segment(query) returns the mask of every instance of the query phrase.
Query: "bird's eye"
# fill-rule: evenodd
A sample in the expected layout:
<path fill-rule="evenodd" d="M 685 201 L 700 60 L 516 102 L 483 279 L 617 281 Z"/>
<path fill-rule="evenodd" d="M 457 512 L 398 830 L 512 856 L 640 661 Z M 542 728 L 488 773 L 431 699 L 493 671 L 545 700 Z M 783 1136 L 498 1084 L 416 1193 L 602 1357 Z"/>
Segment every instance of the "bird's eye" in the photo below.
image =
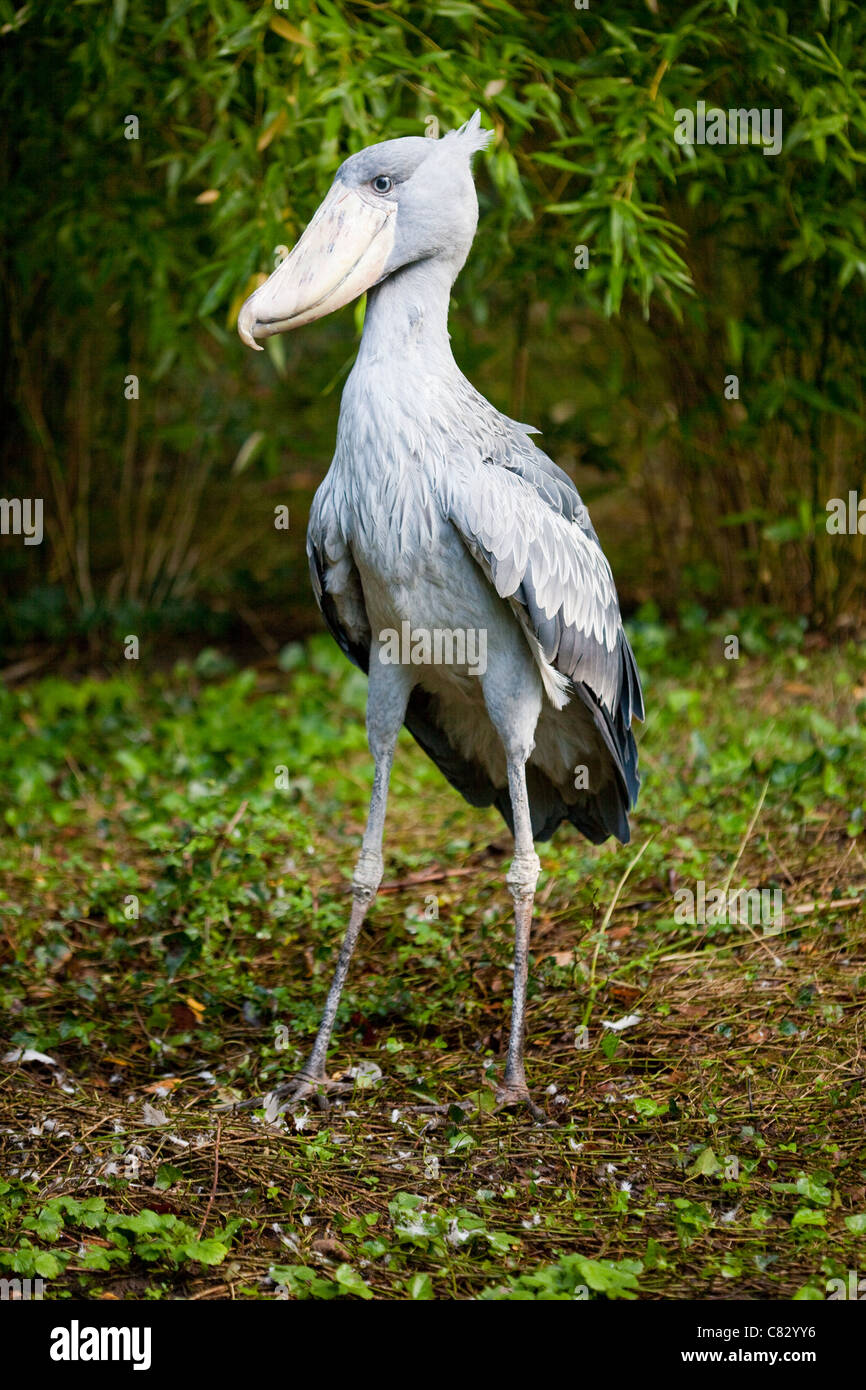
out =
<path fill-rule="evenodd" d="M 372 188 L 378 193 L 383 194 L 388 192 L 392 186 L 392 178 L 381 174 L 372 180 Z"/>

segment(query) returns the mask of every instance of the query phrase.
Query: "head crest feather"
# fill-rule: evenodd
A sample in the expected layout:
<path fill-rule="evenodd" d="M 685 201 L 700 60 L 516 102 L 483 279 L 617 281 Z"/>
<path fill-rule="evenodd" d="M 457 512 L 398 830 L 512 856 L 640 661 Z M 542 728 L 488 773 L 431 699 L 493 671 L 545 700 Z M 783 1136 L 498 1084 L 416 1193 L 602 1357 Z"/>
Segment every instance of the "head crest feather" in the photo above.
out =
<path fill-rule="evenodd" d="M 458 141 L 461 147 L 469 155 L 477 151 L 485 149 L 494 137 L 494 131 L 481 128 L 481 112 L 477 108 L 470 119 L 457 129 L 447 133 L 444 139 L 450 141 Z"/>

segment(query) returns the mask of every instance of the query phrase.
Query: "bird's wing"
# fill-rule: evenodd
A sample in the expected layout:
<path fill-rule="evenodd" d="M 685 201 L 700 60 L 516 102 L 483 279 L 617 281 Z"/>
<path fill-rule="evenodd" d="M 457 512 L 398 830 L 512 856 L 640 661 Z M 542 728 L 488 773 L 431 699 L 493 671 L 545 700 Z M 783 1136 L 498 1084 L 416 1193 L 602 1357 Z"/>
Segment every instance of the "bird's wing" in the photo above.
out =
<path fill-rule="evenodd" d="M 370 631 L 360 576 L 341 526 L 326 479 L 315 495 L 311 509 L 307 535 L 307 552 L 314 595 L 332 636 L 351 661 L 366 673 L 369 669 Z"/>
<path fill-rule="evenodd" d="M 611 572 L 584 505 L 570 478 L 521 434 L 512 434 L 511 448 L 497 457 L 450 466 L 441 484 L 443 508 L 500 596 L 511 603 L 538 655 L 572 685 L 579 696 L 593 711 L 595 720 L 621 772 L 632 802 L 637 791 L 636 755 L 630 729 L 632 718 L 644 718 L 643 702 L 636 665 L 623 629 L 616 589 Z"/>
<path fill-rule="evenodd" d="M 504 465 L 489 459 L 470 469 L 449 470 L 446 483 L 445 511 L 502 598 L 511 600 L 525 611 L 545 659 L 563 676 L 587 686 L 612 715 L 618 707 L 621 692 L 624 635 L 617 594 L 612 574 L 581 499 L 567 475 L 535 448 Z M 633 698 L 629 716 L 644 717 L 639 690 Z"/>

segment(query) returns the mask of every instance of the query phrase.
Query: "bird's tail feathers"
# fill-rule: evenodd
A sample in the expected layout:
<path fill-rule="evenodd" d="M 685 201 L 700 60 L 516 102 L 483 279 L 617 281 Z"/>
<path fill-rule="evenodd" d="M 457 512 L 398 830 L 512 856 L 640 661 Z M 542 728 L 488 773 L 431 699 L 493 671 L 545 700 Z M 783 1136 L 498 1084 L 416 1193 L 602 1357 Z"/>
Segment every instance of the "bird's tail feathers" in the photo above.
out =
<path fill-rule="evenodd" d="M 520 623 L 538 669 L 546 696 L 555 709 L 561 710 L 568 704 L 573 692 L 573 685 L 571 679 L 557 670 L 547 659 L 540 643 L 533 631 L 525 609 L 520 605 L 511 601 L 512 610 Z"/>

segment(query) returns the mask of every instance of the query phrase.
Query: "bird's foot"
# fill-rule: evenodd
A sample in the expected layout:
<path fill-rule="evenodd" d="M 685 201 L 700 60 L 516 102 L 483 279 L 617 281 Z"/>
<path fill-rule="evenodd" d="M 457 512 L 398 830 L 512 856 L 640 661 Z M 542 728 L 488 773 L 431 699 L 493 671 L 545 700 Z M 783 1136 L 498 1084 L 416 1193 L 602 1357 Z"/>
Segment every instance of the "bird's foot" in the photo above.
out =
<path fill-rule="evenodd" d="M 547 1115 L 533 1100 L 526 1085 L 510 1084 L 503 1083 L 495 1089 L 495 1102 L 492 1113 L 497 1114 L 504 1111 L 527 1109 L 532 1117 L 537 1123 L 547 1125 L 553 1123 Z M 487 1110 L 488 1106 L 483 1104 L 479 1105 L 476 1099 L 471 1099 L 443 1104 L 420 1104 L 403 1107 L 407 1113 L 434 1116 L 450 1116 L 456 1119 L 461 1111 L 464 1117 L 480 1109 Z"/>
<path fill-rule="evenodd" d="M 221 1106 L 220 1109 L 245 1109 L 264 1108 L 269 1119 L 274 1119 L 284 1111 L 291 1110 L 308 1099 L 314 1099 L 319 1109 L 325 1111 L 329 1109 L 328 1094 L 349 1093 L 354 1089 L 355 1081 L 344 1081 L 331 1078 L 324 1074 L 318 1077 L 313 1077 L 302 1072 L 288 1081 L 281 1083 L 266 1094 L 235 1103 L 230 1106 Z"/>
<path fill-rule="evenodd" d="M 502 1111 L 528 1109 L 530 1114 L 536 1123 L 546 1125 L 551 1123 L 549 1117 L 533 1100 L 525 1083 L 509 1083 L 505 1082 L 496 1088 L 495 1093 L 496 1104 L 494 1112 L 498 1114 Z"/>
<path fill-rule="evenodd" d="M 446 1116 L 455 1111 L 455 1118 L 468 1115 L 475 1111 L 478 1107 L 475 1101 L 471 1099 L 452 1101 L 445 1103 L 423 1103 L 408 1105 L 401 1107 L 402 1112 L 421 1115 Z"/>
<path fill-rule="evenodd" d="M 269 1113 L 275 1115 L 294 1108 L 306 1100 L 313 1099 L 320 1110 L 325 1111 L 329 1109 L 328 1095 L 351 1093 L 355 1087 L 355 1080 L 343 1080 L 330 1077 L 324 1074 L 315 1078 L 300 1072 L 298 1076 L 277 1086 L 263 1097 L 262 1101 Z"/>

